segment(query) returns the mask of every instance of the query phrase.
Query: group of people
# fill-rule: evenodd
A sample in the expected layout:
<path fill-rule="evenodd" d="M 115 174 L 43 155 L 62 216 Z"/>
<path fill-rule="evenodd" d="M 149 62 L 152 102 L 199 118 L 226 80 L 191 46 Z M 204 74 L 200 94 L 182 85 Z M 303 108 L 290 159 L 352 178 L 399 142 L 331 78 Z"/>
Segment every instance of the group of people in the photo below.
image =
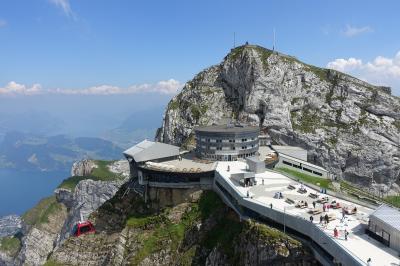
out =
<path fill-rule="evenodd" d="M 328 214 L 324 214 L 326 215 L 321 215 L 320 218 L 320 224 L 325 224 L 326 226 L 329 222 L 329 218 Z"/>
<path fill-rule="evenodd" d="M 334 231 L 334 237 L 337 238 L 339 237 L 339 232 L 337 228 L 335 226 L 333 233 Z M 349 233 L 346 228 L 344 231 L 344 239 L 347 241 Z"/>

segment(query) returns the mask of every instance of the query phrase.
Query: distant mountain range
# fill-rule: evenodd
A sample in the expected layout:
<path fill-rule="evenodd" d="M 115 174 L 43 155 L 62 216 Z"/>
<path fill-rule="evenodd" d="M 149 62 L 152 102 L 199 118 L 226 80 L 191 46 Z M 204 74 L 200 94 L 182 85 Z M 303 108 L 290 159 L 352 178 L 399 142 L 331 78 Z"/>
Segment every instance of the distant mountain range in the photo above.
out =
<path fill-rule="evenodd" d="M 121 159 L 123 149 L 110 141 L 94 137 L 82 137 L 74 138 L 63 135 L 49 136 L 49 137 L 38 134 L 31 134 L 14 131 L 6 133 L 0 145 L 0 168 L 13 168 L 21 170 L 35 170 L 48 171 L 69 169 L 74 161 L 84 158 L 93 158 L 106 160 Z"/>

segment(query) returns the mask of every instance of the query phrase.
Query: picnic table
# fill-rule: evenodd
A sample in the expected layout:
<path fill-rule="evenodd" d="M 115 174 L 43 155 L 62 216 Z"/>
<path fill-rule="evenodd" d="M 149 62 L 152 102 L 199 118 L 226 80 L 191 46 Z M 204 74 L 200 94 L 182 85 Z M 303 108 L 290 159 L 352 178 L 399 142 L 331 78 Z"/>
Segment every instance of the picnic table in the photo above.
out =
<path fill-rule="evenodd" d="M 296 187 L 290 184 L 288 185 L 288 189 L 293 190 L 296 188 Z"/>
<path fill-rule="evenodd" d="M 318 195 L 315 193 L 309 193 L 309 197 L 313 198 L 314 199 L 318 198 Z"/>
<path fill-rule="evenodd" d="M 315 215 L 323 213 L 322 212 L 322 210 L 315 208 L 314 209 L 310 209 L 309 212 L 310 214 Z"/>
<path fill-rule="evenodd" d="M 328 220 L 331 221 L 335 220 L 337 218 L 335 213 L 331 213 L 329 214 L 328 215 Z"/>
<path fill-rule="evenodd" d="M 329 202 L 329 198 L 328 197 L 324 197 L 319 199 L 316 201 L 323 204 L 324 203 L 325 203 Z"/>
<path fill-rule="evenodd" d="M 307 190 L 304 188 L 300 188 L 296 191 L 299 193 L 303 194 L 307 193 Z"/>
<path fill-rule="evenodd" d="M 295 201 L 289 198 L 285 198 L 287 199 L 285 201 L 290 204 L 294 204 L 295 202 Z"/>
<path fill-rule="evenodd" d="M 302 209 L 309 207 L 308 206 L 307 202 L 303 202 L 299 201 L 295 206 Z"/>

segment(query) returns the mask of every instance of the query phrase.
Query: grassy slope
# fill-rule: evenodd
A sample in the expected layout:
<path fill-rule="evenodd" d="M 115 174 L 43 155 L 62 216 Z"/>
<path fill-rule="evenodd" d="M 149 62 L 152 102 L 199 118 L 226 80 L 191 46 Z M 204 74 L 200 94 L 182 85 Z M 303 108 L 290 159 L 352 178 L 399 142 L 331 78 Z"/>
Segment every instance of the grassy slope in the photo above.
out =
<path fill-rule="evenodd" d="M 303 173 L 299 172 L 295 170 L 284 167 L 280 167 L 275 169 L 284 173 L 288 174 L 293 177 L 297 178 L 306 183 L 308 183 L 325 188 L 329 188 L 331 184 L 331 180 L 323 178 L 321 178 L 313 176 Z"/>
<path fill-rule="evenodd" d="M 295 240 L 290 238 L 278 230 L 272 228 L 262 224 L 245 222 L 240 222 L 236 215 L 231 212 L 226 212 L 226 207 L 220 199 L 217 194 L 211 191 L 205 191 L 201 197 L 199 203 L 193 203 L 184 214 L 178 223 L 174 223 L 168 219 L 167 215 L 169 210 L 167 208 L 162 214 L 145 216 L 139 215 L 130 217 L 127 221 L 126 225 L 131 228 L 146 230 L 140 234 L 141 248 L 132 259 L 129 263 L 136 265 L 143 261 L 147 257 L 161 249 L 170 248 L 174 257 L 173 260 L 179 265 L 189 265 L 193 264 L 193 259 L 196 253 L 196 245 L 186 250 L 182 248 L 182 244 L 185 234 L 196 224 L 200 221 L 203 223 L 212 216 L 215 220 L 215 224 L 212 223 L 210 230 L 206 232 L 197 244 L 209 251 L 218 246 L 227 256 L 234 265 L 238 260 L 234 253 L 234 244 L 240 234 L 244 234 L 255 230 L 262 236 L 272 242 L 275 240 L 284 240 L 296 244 L 300 244 Z"/>
<path fill-rule="evenodd" d="M 90 176 L 76 176 L 70 177 L 64 180 L 63 181 L 58 187 L 59 188 L 64 188 L 68 189 L 73 190 L 80 181 L 87 179 L 106 181 L 116 180 L 124 178 L 120 175 L 112 172 L 108 169 L 108 166 L 112 164 L 114 161 L 110 161 L 98 160 L 95 162 L 97 166 L 98 167 L 94 168 Z"/>
<path fill-rule="evenodd" d="M 33 226 L 42 224 L 48 222 L 48 217 L 52 214 L 56 212 L 60 209 L 60 203 L 57 202 L 55 196 L 51 196 L 41 200 L 38 204 L 23 214 L 22 218 L 27 225 L 29 226 Z"/>
<path fill-rule="evenodd" d="M 2 237 L 4 238 L 0 238 L 0 250 L 13 257 L 13 256 L 17 255 L 17 254 L 21 247 L 21 242 L 18 238 L 14 237 Z"/>

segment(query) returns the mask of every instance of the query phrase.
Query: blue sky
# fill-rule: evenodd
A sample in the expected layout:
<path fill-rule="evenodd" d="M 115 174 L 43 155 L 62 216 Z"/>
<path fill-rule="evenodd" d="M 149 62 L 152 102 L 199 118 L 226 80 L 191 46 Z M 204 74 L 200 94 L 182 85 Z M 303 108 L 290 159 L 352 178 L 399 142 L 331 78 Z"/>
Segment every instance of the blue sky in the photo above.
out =
<path fill-rule="evenodd" d="M 268 47 L 272 47 L 272 31 L 276 28 L 277 50 L 295 56 L 308 63 L 323 67 L 328 66 L 350 73 L 374 83 L 392 85 L 395 94 L 400 95 L 400 52 L 400 33 L 399 1 L 224 1 L 157 1 L 53 0 L 0 0 L 0 91 L 26 91 L 31 89 L 32 95 L 38 89 L 53 90 L 58 89 L 83 90 L 88 94 L 104 93 L 110 89 L 118 93 L 127 88 L 130 94 L 149 90 L 163 94 L 172 94 L 201 70 L 213 64 L 219 63 L 233 45 L 233 32 L 236 32 L 236 43 L 240 44 L 246 41 Z"/>

